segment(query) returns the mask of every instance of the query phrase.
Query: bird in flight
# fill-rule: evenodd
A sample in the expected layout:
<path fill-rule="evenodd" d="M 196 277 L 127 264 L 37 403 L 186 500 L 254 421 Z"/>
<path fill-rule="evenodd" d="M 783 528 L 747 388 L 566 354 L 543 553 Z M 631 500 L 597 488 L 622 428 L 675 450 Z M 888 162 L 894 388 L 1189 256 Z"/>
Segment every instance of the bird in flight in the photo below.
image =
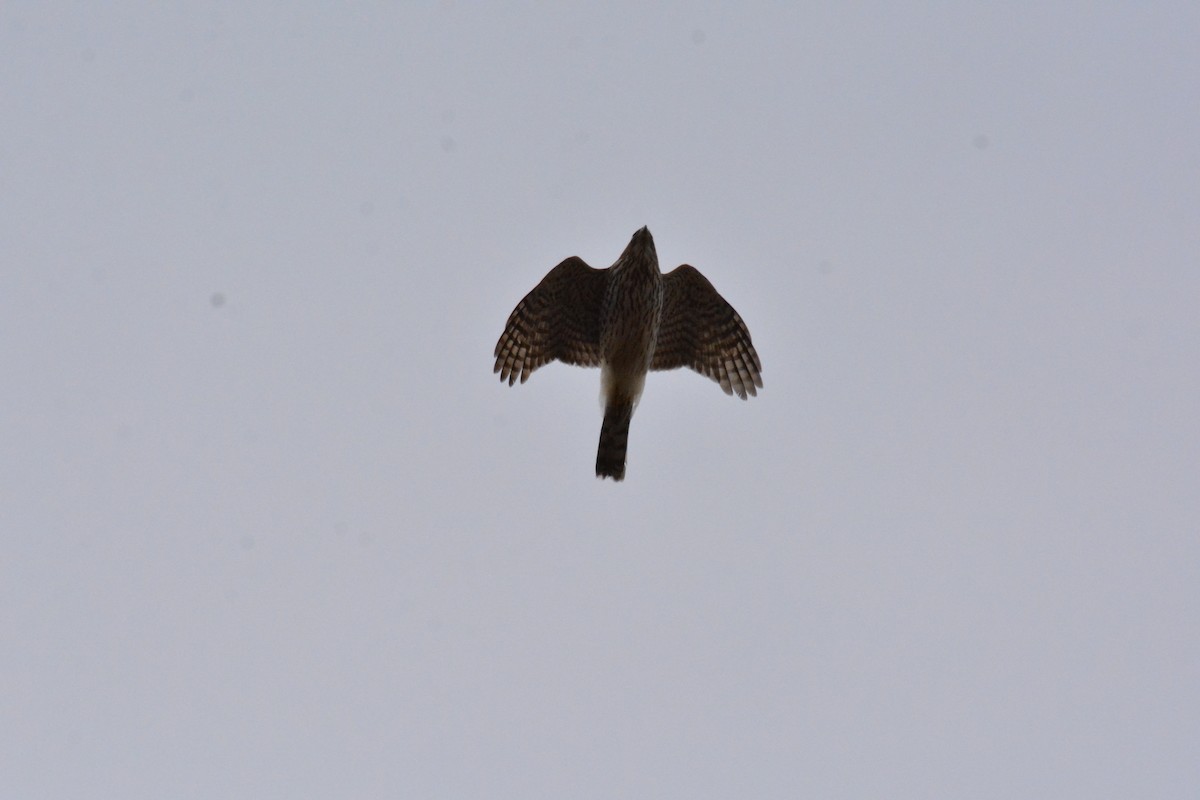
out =
<path fill-rule="evenodd" d="M 575 366 L 600 367 L 604 410 L 596 463 L 596 476 L 623 480 L 630 423 L 649 371 L 687 367 L 718 382 L 724 392 L 745 399 L 762 387 L 761 364 L 744 321 L 695 267 L 684 264 L 664 275 L 660 271 L 652 235 L 645 226 L 634 233 L 623 253 L 609 269 L 594 269 L 577 256 L 565 259 L 516 305 L 495 348 L 495 372 L 510 385 L 526 381 L 534 370 L 555 359 Z"/>

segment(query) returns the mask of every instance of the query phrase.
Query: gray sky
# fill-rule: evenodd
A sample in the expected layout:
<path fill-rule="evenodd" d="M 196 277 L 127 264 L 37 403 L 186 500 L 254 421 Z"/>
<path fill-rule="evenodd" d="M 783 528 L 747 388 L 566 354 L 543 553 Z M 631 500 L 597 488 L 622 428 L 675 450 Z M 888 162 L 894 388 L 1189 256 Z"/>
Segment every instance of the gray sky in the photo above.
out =
<path fill-rule="evenodd" d="M 0 794 L 6 797 L 223 798 L 1186 797 L 1200 786 L 1200 264 L 1200 7 L 1193 3 L 839 4 L 708 7 L 614 3 L 588 11 L 551 5 L 97 4 L 7 2 L 0 6 L 0 447 Z M 764 365 L 765 391 L 744 404 L 694 373 L 653 374 L 633 422 L 626 483 L 595 479 L 599 372 L 551 365 L 512 389 L 492 375 L 492 348 L 513 305 L 566 255 L 607 267 L 642 224 L 653 230 L 663 265 L 696 264 L 747 320 Z"/>

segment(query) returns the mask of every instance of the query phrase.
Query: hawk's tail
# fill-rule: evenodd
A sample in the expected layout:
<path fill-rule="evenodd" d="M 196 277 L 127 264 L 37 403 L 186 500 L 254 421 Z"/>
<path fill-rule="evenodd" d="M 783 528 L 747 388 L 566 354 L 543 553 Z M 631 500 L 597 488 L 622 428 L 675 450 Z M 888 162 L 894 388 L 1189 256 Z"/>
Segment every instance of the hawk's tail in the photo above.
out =
<path fill-rule="evenodd" d="M 596 465 L 596 473 L 598 477 L 610 477 L 620 482 L 624 477 L 629 430 L 633 411 L 633 403 L 618 401 L 610 401 L 606 406 L 600 435 Z"/>

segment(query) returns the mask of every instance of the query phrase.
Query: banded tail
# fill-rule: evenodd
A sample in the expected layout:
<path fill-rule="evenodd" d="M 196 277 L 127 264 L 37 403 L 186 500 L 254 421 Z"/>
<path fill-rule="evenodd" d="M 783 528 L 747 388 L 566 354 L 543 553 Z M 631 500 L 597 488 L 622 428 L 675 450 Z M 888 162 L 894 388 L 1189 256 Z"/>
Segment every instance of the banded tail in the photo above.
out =
<path fill-rule="evenodd" d="M 596 464 L 596 473 L 598 477 L 610 477 L 619 482 L 624 478 L 629 430 L 634 407 L 632 403 L 617 401 L 607 403 L 601 429 Z"/>

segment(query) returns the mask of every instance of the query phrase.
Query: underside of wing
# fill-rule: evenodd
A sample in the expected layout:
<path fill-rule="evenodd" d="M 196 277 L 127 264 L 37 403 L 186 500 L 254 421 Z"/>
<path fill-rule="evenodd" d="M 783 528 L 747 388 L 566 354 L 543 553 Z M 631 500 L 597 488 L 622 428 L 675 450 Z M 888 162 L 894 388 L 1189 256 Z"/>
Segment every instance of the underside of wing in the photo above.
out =
<path fill-rule="evenodd" d="M 682 265 L 664 276 L 664 304 L 662 321 L 651 367 L 654 371 L 687 367 L 718 382 L 726 394 L 736 394 L 743 399 L 755 395 L 762 386 L 761 363 L 752 343 L 748 328 L 734 309 L 699 271 L 689 265 Z"/>
<path fill-rule="evenodd" d="M 599 317 L 607 270 L 592 268 L 577 256 L 565 260 L 548 273 L 542 281 L 520 301 L 510 316 L 494 351 L 496 359 L 494 369 L 510 386 L 519 379 L 523 383 L 533 371 L 554 359 L 581 366 L 599 366 Z"/>

